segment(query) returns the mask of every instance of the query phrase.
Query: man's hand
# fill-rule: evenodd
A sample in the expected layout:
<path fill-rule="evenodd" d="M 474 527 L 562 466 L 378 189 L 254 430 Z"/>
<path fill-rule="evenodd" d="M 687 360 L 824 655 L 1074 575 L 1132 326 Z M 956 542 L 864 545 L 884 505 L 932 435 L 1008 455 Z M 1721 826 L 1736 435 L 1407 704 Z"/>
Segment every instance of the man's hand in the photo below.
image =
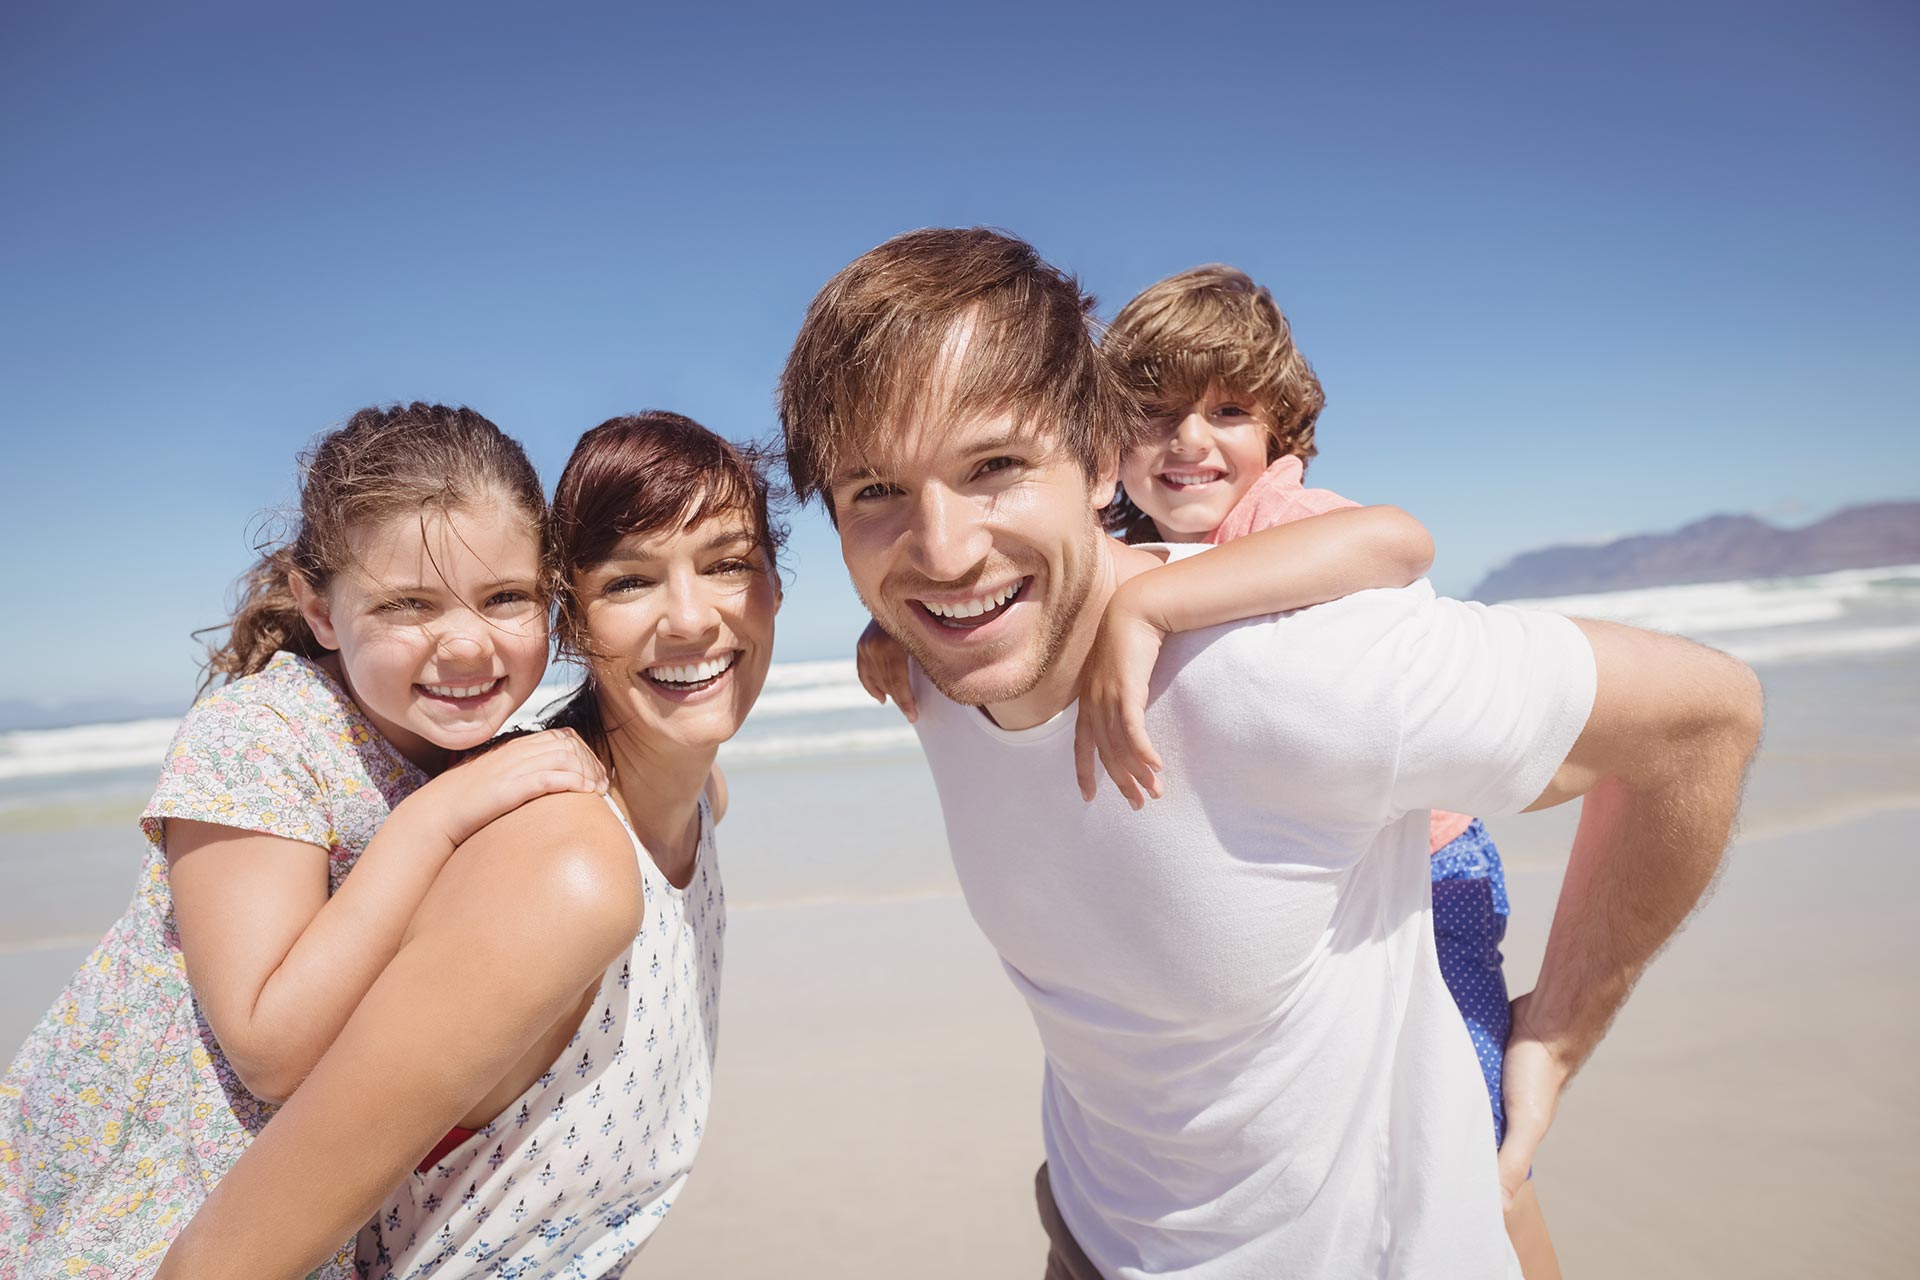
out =
<path fill-rule="evenodd" d="M 1512 1025 L 1504 1060 L 1502 1092 L 1506 1127 L 1497 1162 L 1504 1206 L 1509 1206 L 1527 1181 L 1536 1151 L 1555 1117 L 1559 1095 L 1572 1075 L 1574 1064 L 1566 1061 L 1540 1037 L 1527 1018 L 1531 993 L 1512 1000 Z"/>

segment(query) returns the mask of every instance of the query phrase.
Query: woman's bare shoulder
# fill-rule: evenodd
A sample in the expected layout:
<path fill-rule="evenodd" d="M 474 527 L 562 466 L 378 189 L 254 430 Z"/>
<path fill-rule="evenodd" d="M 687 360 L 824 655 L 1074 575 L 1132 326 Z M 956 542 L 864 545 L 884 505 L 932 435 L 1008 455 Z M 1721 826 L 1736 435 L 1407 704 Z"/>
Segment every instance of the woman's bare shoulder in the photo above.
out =
<path fill-rule="evenodd" d="M 472 928 L 511 920 L 514 932 L 536 937 L 543 930 L 560 929 L 629 941 L 639 925 L 642 890 L 637 857 L 625 829 L 601 795 L 574 792 L 551 794 L 532 800 L 491 823 L 464 843 L 447 863 L 416 914 L 408 936 L 436 927 Z"/>

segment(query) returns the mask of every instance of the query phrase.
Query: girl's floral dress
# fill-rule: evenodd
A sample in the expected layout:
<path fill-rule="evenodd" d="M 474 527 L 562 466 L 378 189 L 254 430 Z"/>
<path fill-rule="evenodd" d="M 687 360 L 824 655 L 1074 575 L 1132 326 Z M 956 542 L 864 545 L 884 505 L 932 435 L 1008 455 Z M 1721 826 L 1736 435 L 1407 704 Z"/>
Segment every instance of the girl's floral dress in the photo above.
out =
<path fill-rule="evenodd" d="M 326 849 L 330 864 L 329 893 L 336 890 L 391 809 L 427 779 L 372 727 L 341 688 L 316 664 L 283 651 L 259 674 L 235 680 L 198 702 L 184 720 L 169 750 L 154 796 L 140 820 L 148 844 L 137 894 L 28 1038 L 0 1083 L 0 1280 L 31 1277 L 148 1277 L 167 1247 L 275 1110 L 246 1091 L 221 1051 L 187 981 L 169 888 L 164 819 L 189 819 L 284 837 Z M 350 1241 L 339 1258 L 314 1274 L 328 1279 L 352 1276 Z"/>

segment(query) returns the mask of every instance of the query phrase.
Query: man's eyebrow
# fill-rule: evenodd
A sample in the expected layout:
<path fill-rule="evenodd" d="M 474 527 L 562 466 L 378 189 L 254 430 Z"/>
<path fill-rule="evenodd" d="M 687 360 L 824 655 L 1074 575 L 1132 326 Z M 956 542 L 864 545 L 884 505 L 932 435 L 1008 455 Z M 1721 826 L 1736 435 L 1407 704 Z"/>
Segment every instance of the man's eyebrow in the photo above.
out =
<path fill-rule="evenodd" d="M 850 466 L 835 474 L 831 486 L 836 489 L 846 485 L 881 479 L 879 472 L 869 465 L 863 463 Z"/>

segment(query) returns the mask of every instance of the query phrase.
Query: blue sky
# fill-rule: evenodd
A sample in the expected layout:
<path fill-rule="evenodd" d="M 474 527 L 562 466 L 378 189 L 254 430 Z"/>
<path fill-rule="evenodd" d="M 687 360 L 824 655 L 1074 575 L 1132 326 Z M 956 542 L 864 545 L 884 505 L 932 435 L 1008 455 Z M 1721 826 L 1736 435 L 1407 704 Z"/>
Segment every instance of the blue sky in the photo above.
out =
<path fill-rule="evenodd" d="M 1273 287 L 1329 391 L 1316 482 L 1415 511 L 1437 535 L 1441 589 L 1466 592 L 1488 567 L 1527 547 L 1670 527 L 1717 510 L 1801 521 L 1854 501 L 1920 495 L 1920 247 L 1920 15 L 1907 3 L 1385 6 L 974 4 L 773 6 L 8 6 L 0 22 L 0 426 L 0 531 L 10 587 L 0 701 L 186 703 L 196 677 L 191 628 L 219 621 L 259 512 L 290 500 L 295 453 L 364 403 L 419 398 L 469 402 L 523 440 L 550 481 L 579 432 L 616 412 L 671 407 L 742 439 L 774 430 L 770 389 L 808 299 L 835 269 L 889 235 L 920 225 L 988 223 L 1017 231 L 1115 306 L 1163 274 L 1204 261 L 1233 261 Z M 861 621 L 824 519 L 797 515 L 781 658 L 845 655 Z"/>

